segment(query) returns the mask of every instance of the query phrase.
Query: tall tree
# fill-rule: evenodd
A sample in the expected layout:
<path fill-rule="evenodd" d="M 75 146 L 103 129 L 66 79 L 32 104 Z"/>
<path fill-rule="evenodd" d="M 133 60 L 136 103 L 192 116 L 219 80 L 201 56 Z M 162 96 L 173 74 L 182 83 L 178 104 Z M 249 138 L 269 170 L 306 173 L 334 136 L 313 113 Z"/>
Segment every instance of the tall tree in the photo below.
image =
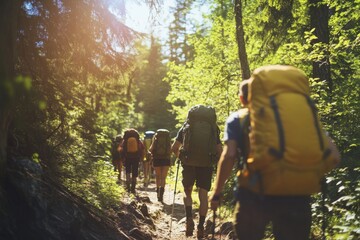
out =
<path fill-rule="evenodd" d="M 20 10 L 21 1 L 17 0 L 5 0 L 0 2 L 0 75 L 0 150 L 0 181 L 3 177 L 6 164 L 7 155 L 6 151 L 7 147 L 8 129 L 13 116 L 12 111 L 18 92 L 17 92 L 15 79 L 16 75 L 15 70 L 15 65 L 17 57 L 16 41 L 18 25 L 18 18 Z"/>
<path fill-rule="evenodd" d="M 330 97 L 333 89 L 333 84 L 331 79 L 330 66 L 328 46 L 329 44 L 329 8 L 327 4 L 322 0 L 309 0 L 309 5 L 310 25 L 311 29 L 314 29 L 314 33 L 317 38 L 313 40 L 313 45 L 318 43 L 323 45 L 323 52 L 318 59 L 313 60 L 313 67 L 312 74 L 314 78 L 318 78 L 321 82 L 323 80 L 327 81 L 328 93 Z"/>
<path fill-rule="evenodd" d="M 187 17 L 190 10 L 192 4 L 195 0 L 176 0 L 176 6 L 172 9 L 174 18 L 170 24 L 169 29 L 169 52 L 170 50 L 169 57 L 169 61 L 173 61 L 177 64 L 184 63 L 189 59 L 191 53 L 191 49 L 188 42 L 187 29 L 188 24 Z"/>
<path fill-rule="evenodd" d="M 217 111 L 220 126 L 229 113 L 239 108 L 238 103 L 240 102 L 233 98 L 237 93 L 240 74 L 237 51 L 236 38 L 234 23 L 234 12 L 229 10 L 233 8 L 232 1 L 214 1 L 211 7 L 212 11 L 203 21 L 211 21 L 206 30 L 189 36 L 189 41 L 192 45 L 194 50 L 194 59 L 187 61 L 186 65 L 181 64 L 177 64 L 173 62 L 169 63 L 169 69 L 166 79 L 170 84 L 171 90 L 167 99 L 172 103 L 173 110 L 176 114 L 179 123 L 183 122 L 186 118 L 187 111 L 192 106 L 198 104 L 207 104 L 213 106 Z"/>
<path fill-rule="evenodd" d="M 151 36 L 151 44 L 149 49 L 142 54 L 146 54 L 145 61 L 139 62 L 139 66 L 136 80 L 139 84 L 139 90 L 137 96 L 137 106 L 139 106 L 137 110 L 143 114 L 143 122 L 141 130 L 155 130 L 161 128 L 166 128 L 173 131 L 174 125 L 174 116 L 170 113 L 171 105 L 166 100 L 166 96 L 168 95 L 170 88 L 168 83 L 163 81 L 166 73 L 166 68 L 163 62 L 163 58 L 161 46 L 155 37 Z"/>
<path fill-rule="evenodd" d="M 234 9 L 235 13 L 236 29 L 236 38 L 238 46 L 238 53 L 240 64 L 240 65 L 242 72 L 242 80 L 250 78 L 250 69 L 247 56 L 245 40 L 245 36 L 243 24 L 242 9 L 242 1 L 240 0 L 235 0 L 235 5 Z"/>
<path fill-rule="evenodd" d="M 1 32 L 6 34 L 0 34 L 1 56 L 1 92 L 1 99 L 1 123 L 2 133 L 0 139 L 1 159 L 5 159 L 5 149 L 11 150 L 11 153 L 28 156 L 38 152 L 41 159 L 50 161 L 57 151 L 57 158 L 61 158 L 60 153 L 68 154 L 67 148 L 76 146 L 76 141 L 80 150 L 83 144 L 74 138 L 75 132 L 89 141 L 94 138 L 96 115 L 95 110 L 101 110 L 107 95 L 108 84 L 126 75 L 126 71 L 130 68 L 132 56 L 128 50 L 132 40 L 137 34 L 127 27 L 114 16 L 102 1 L 71 1 L 67 0 L 53 1 L 25 0 L 21 1 L 1 1 Z M 25 99 L 24 94 L 13 95 L 17 92 L 16 82 L 23 82 L 24 87 L 29 87 L 31 78 L 32 90 Z M 9 139 L 9 144 L 7 149 L 5 144 Z M 8 120 L 13 116 L 13 121 Z"/>

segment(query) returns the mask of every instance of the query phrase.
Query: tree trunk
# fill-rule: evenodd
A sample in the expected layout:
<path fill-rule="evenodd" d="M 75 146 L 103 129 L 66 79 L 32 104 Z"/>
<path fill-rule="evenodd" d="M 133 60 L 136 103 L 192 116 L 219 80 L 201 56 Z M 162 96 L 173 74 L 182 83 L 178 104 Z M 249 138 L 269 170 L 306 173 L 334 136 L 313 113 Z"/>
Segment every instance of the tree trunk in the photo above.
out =
<path fill-rule="evenodd" d="M 21 2 L 18 0 L 2 0 L 0 3 L 0 71 L 0 179 L 3 178 L 6 165 L 6 161 L 7 157 L 6 152 L 7 146 L 8 130 L 11 118 L 12 107 L 11 105 L 14 98 L 14 89 L 15 69 L 14 69 L 16 58 L 16 39 L 18 14 L 20 10 Z"/>
<path fill-rule="evenodd" d="M 238 52 L 240 63 L 240 67 L 242 71 L 242 79 L 244 80 L 250 78 L 250 74 L 251 75 L 246 51 L 245 42 L 244 31 L 242 19 L 242 1 L 240 0 L 235 0 L 235 9 L 236 31 L 236 36 L 238 47 Z"/>
<path fill-rule="evenodd" d="M 310 23 L 311 29 L 315 29 L 315 34 L 318 38 L 313 42 L 314 44 L 319 42 L 329 44 L 329 27 L 328 23 L 329 19 L 329 7 L 325 4 L 322 3 L 322 0 L 309 0 Z M 312 73 L 314 78 L 319 78 L 319 80 L 326 80 L 328 87 L 328 92 L 329 96 L 331 96 L 333 85 L 331 78 L 330 70 L 329 53 L 327 52 L 326 56 L 322 59 L 318 61 L 313 61 L 313 69 Z"/>

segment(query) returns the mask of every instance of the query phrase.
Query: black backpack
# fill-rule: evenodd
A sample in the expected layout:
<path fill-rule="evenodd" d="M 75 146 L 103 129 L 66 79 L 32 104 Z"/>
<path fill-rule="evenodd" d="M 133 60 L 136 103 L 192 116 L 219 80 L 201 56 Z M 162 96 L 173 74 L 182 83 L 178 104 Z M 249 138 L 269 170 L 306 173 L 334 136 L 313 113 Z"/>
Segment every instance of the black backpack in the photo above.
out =
<path fill-rule="evenodd" d="M 216 148 L 219 132 L 216 122 L 216 114 L 214 108 L 208 106 L 200 105 L 196 105 L 189 110 L 187 120 L 183 127 L 183 140 L 182 147 L 181 151 L 183 156 L 181 160 L 184 164 L 192 166 L 207 167 L 212 166 L 216 161 L 217 157 L 217 153 Z"/>

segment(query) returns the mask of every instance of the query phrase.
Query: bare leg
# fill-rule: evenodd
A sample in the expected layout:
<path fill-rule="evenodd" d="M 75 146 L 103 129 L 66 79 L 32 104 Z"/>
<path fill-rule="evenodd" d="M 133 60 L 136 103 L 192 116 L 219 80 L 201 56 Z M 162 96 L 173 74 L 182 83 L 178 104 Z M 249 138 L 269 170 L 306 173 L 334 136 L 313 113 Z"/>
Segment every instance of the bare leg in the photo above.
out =
<path fill-rule="evenodd" d="M 166 178 L 168 173 L 169 167 L 170 166 L 165 166 L 161 167 L 161 178 L 160 187 L 165 187 L 166 183 Z"/>
<path fill-rule="evenodd" d="M 185 207 L 192 206 L 192 199 L 191 195 L 193 186 L 192 188 L 192 186 L 190 187 L 184 188 L 184 196 L 183 198 Z"/>
<path fill-rule="evenodd" d="M 183 197 L 185 207 L 186 217 L 186 236 L 192 236 L 193 234 L 194 226 L 194 222 L 192 218 L 192 199 L 191 195 L 193 186 L 190 187 L 184 188 L 184 199 Z"/>
<path fill-rule="evenodd" d="M 161 167 L 155 167 L 155 173 L 156 185 L 158 189 L 161 185 L 162 175 Z"/>
<path fill-rule="evenodd" d="M 163 201 L 163 197 L 165 189 L 166 178 L 169 167 L 167 166 L 162 166 L 157 169 L 157 174 L 158 172 L 160 176 L 157 175 L 158 183 L 158 200 L 162 202 Z"/>
<path fill-rule="evenodd" d="M 147 187 L 149 182 L 149 175 L 150 165 L 149 161 L 144 161 L 146 162 L 143 162 L 144 179 L 144 186 Z"/>
<path fill-rule="evenodd" d="M 200 202 L 199 213 L 200 216 L 205 216 L 207 215 L 208 207 L 208 191 L 204 189 L 200 188 L 199 189 L 199 198 Z"/>
<path fill-rule="evenodd" d="M 122 165 L 123 165 L 122 161 L 118 160 L 120 161 L 117 163 L 118 178 L 119 182 L 120 181 L 122 180 Z"/>

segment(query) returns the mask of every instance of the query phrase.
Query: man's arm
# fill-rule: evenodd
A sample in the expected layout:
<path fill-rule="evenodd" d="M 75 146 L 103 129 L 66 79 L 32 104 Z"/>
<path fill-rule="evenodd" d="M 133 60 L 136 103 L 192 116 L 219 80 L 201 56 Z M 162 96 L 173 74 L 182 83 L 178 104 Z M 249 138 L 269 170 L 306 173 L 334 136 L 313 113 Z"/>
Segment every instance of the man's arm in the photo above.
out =
<path fill-rule="evenodd" d="M 216 158 L 217 156 L 217 161 L 219 159 L 222 153 L 223 149 L 223 147 L 221 143 L 220 143 L 216 145 L 216 150 L 217 154 Z"/>
<path fill-rule="evenodd" d="M 176 140 L 175 140 L 171 147 L 171 151 L 175 154 L 176 157 L 179 157 L 179 151 L 182 144 L 182 143 Z"/>
<path fill-rule="evenodd" d="M 234 165 L 236 161 L 237 151 L 237 145 L 235 140 L 228 140 L 225 144 L 219 161 L 217 170 L 215 186 L 212 196 L 210 196 L 211 208 L 215 211 L 219 205 L 219 197 L 227 180 L 230 176 Z"/>

